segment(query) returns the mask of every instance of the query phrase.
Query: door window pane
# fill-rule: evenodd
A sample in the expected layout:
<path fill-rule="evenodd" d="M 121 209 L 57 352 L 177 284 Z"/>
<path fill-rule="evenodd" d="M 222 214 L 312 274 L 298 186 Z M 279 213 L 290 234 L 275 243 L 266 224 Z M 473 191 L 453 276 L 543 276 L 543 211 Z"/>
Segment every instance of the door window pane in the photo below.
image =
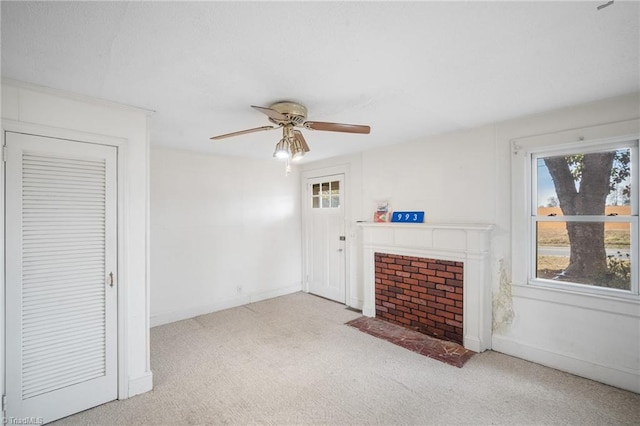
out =
<path fill-rule="evenodd" d="M 340 190 L 340 181 L 328 181 L 311 185 L 311 200 L 312 208 L 328 209 L 331 208 L 339 208 L 341 203 L 340 199 L 341 195 Z"/>

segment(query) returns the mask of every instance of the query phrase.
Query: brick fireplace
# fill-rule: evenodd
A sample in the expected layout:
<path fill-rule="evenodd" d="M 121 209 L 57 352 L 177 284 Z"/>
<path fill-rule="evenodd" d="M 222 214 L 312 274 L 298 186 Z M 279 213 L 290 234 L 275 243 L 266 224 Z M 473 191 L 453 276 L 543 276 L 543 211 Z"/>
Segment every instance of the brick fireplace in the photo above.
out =
<path fill-rule="evenodd" d="M 413 329 L 422 333 L 463 344 L 463 263 L 459 262 L 383 253 L 375 253 L 375 301 L 376 317 Z"/>
<path fill-rule="evenodd" d="M 491 317 L 492 313 L 490 255 L 490 236 L 492 225 L 479 225 L 362 223 L 363 301 L 363 315 L 371 317 L 378 317 L 418 329 L 423 332 L 459 342 L 466 348 L 476 352 L 491 349 Z"/>

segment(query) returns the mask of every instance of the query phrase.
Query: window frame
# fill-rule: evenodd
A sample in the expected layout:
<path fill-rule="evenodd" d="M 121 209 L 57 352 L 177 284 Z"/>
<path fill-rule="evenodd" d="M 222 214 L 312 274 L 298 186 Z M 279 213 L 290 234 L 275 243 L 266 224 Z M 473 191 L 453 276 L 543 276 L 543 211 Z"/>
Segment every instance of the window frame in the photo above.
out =
<path fill-rule="evenodd" d="M 611 295 L 618 294 L 622 296 L 629 295 L 638 295 L 638 262 L 637 258 L 638 234 L 638 195 L 637 191 L 638 158 L 638 139 L 621 142 L 603 142 L 584 148 L 579 142 L 573 146 L 566 146 L 561 149 L 542 149 L 530 151 L 529 156 L 531 162 L 530 184 L 531 184 L 529 205 L 530 211 L 529 238 L 530 252 L 528 282 L 533 285 L 567 288 L 590 293 Z M 568 215 L 548 217 L 538 215 L 537 188 L 537 161 L 542 158 L 553 156 L 564 156 L 578 154 L 586 154 L 613 150 L 622 148 L 630 148 L 632 161 L 631 166 L 631 188 L 637 190 L 631 193 L 631 211 L 629 216 L 583 215 Z M 556 222 L 623 223 L 629 223 L 630 227 L 631 276 L 630 289 L 628 290 L 562 281 L 557 281 L 537 277 L 537 224 L 541 222 Z"/>
<path fill-rule="evenodd" d="M 570 293 L 620 299 L 640 300 L 639 265 L 639 248 L 640 232 L 638 219 L 639 197 L 638 193 L 640 160 L 639 158 L 640 120 L 628 120 L 630 121 L 512 140 L 512 276 L 514 285 L 521 285 L 525 287 L 565 291 Z M 631 215 L 618 217 L 598 216 L 559 216 L 551 218 L 537 217 L 537 159 L 549 156 L 596 152 L 630 146 L 632 151 L 631 183 L 633 192 L 631 199 Z M 622 222 L 630 224 L 632 265 L 630 290 L 617 289 L 592 285 L 557 281 L 536 277 L 536 263 L 537 247 L 536 224 L 540 222 L 566 222 L 568 218 L 572 221 L 609 222 Z"/>

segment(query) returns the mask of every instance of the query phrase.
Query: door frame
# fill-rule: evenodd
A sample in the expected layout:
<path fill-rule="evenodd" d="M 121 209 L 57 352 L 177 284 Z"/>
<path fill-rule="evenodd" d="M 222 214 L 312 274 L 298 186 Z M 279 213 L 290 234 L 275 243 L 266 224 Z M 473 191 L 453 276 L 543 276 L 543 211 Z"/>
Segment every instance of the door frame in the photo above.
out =
<path fill-rule="evenodd" d="M 351 307 L 351 280 L 350 267 L 352 259 L 352 234 L 349 226 L 351 214 L 351 193 L 350 186 L 351 180 L 349 164 L 342 164 L 342 165 L 306 170 L 301 173 L 301 209 L 302 239 L 302 290 L 309 294 L 309 284 L 308 280 L 309 264 L 309 254 L 307 249 L 308 239 L 307 227 L 309 224 L 309 219 L 310 209 L 308 208 L 309 196 L 307 182 L 309 179 L 320 178 L 326 176 L 342 174 L 344 177 L 343 186 L 342 203 L 344 215 L 344 230 L 346 238 L 345 245 L 345 299 L 344 304 Z"/>
<path fill-rule="evenodd" d="M 117 205 L 116 212 L 117 234 L 117 281 L 118 285 L 117 304 L 117 399 L 126 399 L 129 393 L 127 364 L 128 366 L 127 327 L 128 323 L 127 306 L 128 282 L 126 274 L 126 235 L 125 230 L 127 226 L 125 213 L 126 211 L 127 189 L 125 172 L 127 163 L 128 139 L 54 127 L 13 121 L 2 119 L 0 147 L 5 145 L 7 132 L 20 133 L 71 141 L 111 146 L 116 148 L 116 171 Z M 0 379 L 0 385 L 2 396 L 7 393 L 5 381 L 6 371 L 5 347 L 6 343 L 5 313 L 5 277 L 6 273 L 5 262 L 5 243 L 0 245 Z M 0 230 L 4 243 L 6 238 L 5 231 L 5 170 L 4 151 L 0 163 L 0 219 L 2 223 Z"/>

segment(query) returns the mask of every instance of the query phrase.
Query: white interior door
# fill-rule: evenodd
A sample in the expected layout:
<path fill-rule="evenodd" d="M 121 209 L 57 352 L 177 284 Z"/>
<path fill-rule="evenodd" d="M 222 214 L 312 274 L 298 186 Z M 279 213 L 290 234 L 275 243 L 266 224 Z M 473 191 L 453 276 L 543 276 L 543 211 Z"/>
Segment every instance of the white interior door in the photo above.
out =
<path fill-rule="evenodd" d="M 116 148 L 107 146 L 6 132 L 6 259 L 6 369 L 7 417 L 16 419 L 39 418 L 48 422 L 117 398 L 117 239 Z"/>
<path fill-rule="evenodd" d="M 346 257 L 345 242 L 344 176 L 340 174 L 307 179 L 306 204 L 306 233 L 305 237 L 306 251 L 306 267 L 308 288 L 308 292 L 346 304 L 345 276 L 345 261 Z"/>

